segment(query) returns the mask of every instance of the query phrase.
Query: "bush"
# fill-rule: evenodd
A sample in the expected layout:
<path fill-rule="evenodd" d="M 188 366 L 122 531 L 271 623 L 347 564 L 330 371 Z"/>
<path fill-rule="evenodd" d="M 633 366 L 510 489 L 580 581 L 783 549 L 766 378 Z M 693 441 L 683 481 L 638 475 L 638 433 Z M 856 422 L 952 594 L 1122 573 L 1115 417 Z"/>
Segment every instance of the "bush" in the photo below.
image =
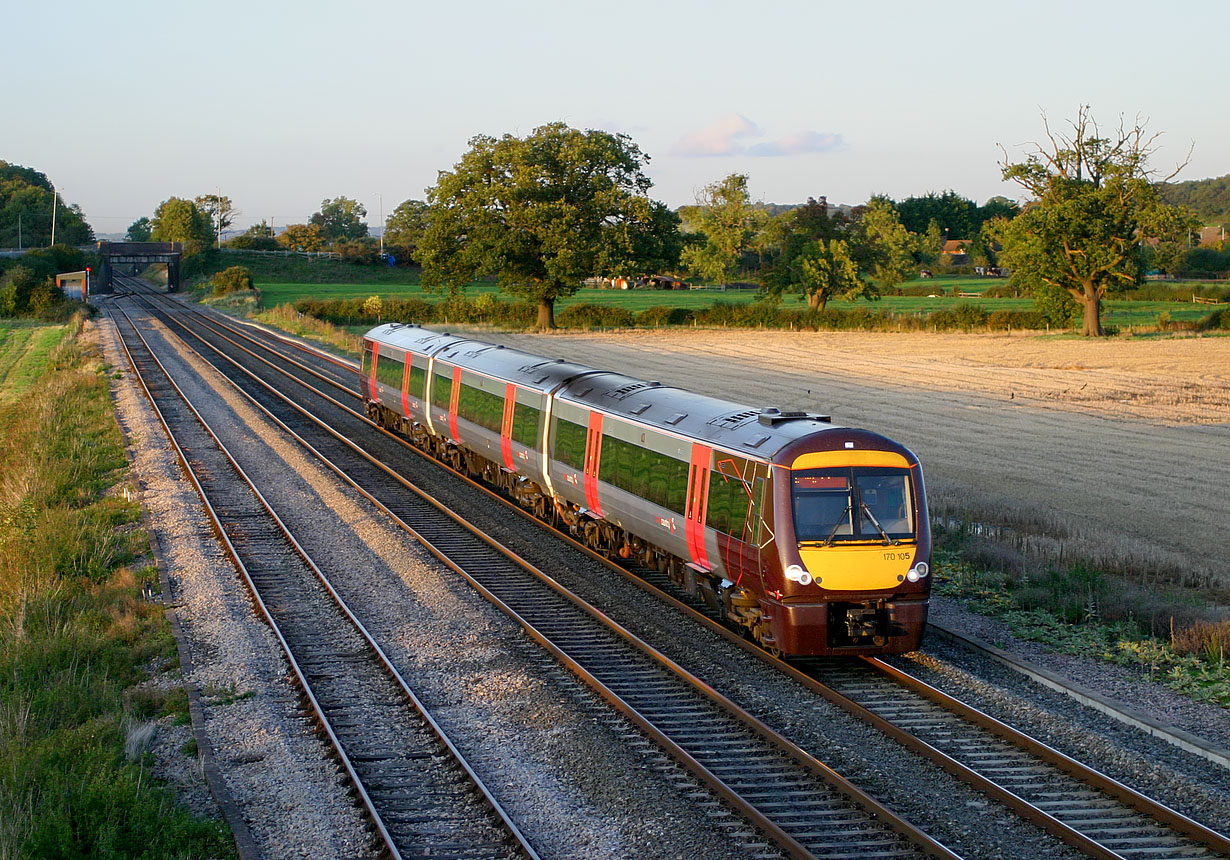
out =
<path fill-rule="evenodd" d="M 0 284 L 0 316 L 15 316 L 29 312 L 31 299 L 38 287 L 46 285 L 47 277 L 41 278 L 32 268 L 25 266 L 16 266 L 9 271 Z"/>
<path fill-rule="evenodd" d="M 1230 331 L 1230 308 L 1225 308 L 1214 311 L 1199 321 L 1197 328 L 1201 331 Z M 3 298 L 0 295 L 0 306 L 3 302 Z"/>
<path fill-rule="evenodd" d="M 1049 318 L 1043 313 L 1039 311 L 1011 310 L 1003 310 L 990 313 L 987 319 L 987 325 L 992 330 L 1043 330 L 1049 328 Z"/>
<path fill-rule="evenodd" d="M 928 325 L 938 331 L 960 329 L 968 332 L 975 328 L 987 327 L 989 314 L 982 306 L 963 302 L 950 309 L 941 310 L 931 314 L 927 319 Z"/>
<path fill-rule="evenodd" d="M 348 241 L 337 241 L 331 246 L 330 250 L 337 253 L 342 261 L 359 265 L 375 265 L 380 262 L 379 247 L 372 239 L 359 239 Z"/>
<path fill-rule="evenodd" d="M 213 297 L 221 297 L 233 292 L 250 291 L 254 289 L 251 271 L 245 266 L 232 266 L 216 274 L 211 278 L 212 292 Z"/>
<path fill-rule="evenodd" d="M 694 320 L 694 312 L 690 309 L 665 306 L 653 306 L 642 311 L 636 315 L 636 325 L 642 327 L 662 327 L 676 325 L 690 325 Z"/>
<path fill-rule="evenodd" d="M 625 308 L 593 304 L 576 304 L 568 307 L 556 316 L 556 323 L 561 327 L 589 330 L 597 328 L 625 328 L 633 326 L 634 322 L 633 314 Z"/>
<path fill-rule="evenodd" d="M 34 287 L 30 294 L 28 302 L 28 310 L 33 314 L 42 315 L 48 312 L 57 305 L 65 302 L 66 298 L 61 288 L 57 287 L 52 281 L 48 280 Z"/>

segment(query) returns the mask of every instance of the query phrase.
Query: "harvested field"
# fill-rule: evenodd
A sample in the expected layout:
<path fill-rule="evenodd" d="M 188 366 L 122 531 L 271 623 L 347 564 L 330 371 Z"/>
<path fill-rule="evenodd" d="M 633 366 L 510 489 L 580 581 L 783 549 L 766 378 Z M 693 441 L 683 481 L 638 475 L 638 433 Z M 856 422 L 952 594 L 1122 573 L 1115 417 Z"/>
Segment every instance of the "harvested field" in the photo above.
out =
<path fill-rule="evenodd" d="M 676 330 L 554 335 L 499 334 L 481 336 L 534 352 L 560 356 L 751 404 L 831 413 L 835 422 L 879 431 L 911 447 L 924 463 L 934 510 L 1012 527 L 1028 549 L 1068 560 L 1088 559 L 1133 573 L 1143 583 L 1180 579 L 1191 585 L 1230 587 L 1230 338 L 1066 340 L 1021 335 L 836 333 Z"/>

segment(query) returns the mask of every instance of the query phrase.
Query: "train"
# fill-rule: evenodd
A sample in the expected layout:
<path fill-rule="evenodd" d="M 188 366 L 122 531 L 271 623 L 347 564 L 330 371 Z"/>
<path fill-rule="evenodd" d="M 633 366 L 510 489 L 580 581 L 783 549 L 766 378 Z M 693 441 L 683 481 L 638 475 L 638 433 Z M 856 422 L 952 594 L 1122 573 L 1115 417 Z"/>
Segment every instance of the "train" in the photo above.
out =
<path fill-rule="evenodd" d="M 364 335 L 359 384 L 368 418 L 459 470 L 498 489 L 543 520 L 572 535 L 600 554 L 656 569 L 770 652 L 785 656 L 854 656 L 908 652 L 920 647 L 930 595 L 931 535 L 921 465 L 912 451 L 880 434 L 834 423 L 829 416 L 770 407 L 751 407 L 679 388 L 411 324 L 391 323 L 373 328 Z"/>

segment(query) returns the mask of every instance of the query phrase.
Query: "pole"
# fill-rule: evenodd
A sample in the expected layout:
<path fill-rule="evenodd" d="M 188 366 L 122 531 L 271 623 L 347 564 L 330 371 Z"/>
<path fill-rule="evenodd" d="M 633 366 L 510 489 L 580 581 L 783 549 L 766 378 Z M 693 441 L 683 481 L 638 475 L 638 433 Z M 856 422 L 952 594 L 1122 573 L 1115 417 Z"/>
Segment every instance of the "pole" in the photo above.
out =
<path fill-rule="evenodd" d="M 55 241 L 56 209 L 56 203 L 58 192 L 53 183 L 53 201 L 51 217 L 51 238 L 50 245 L 54 247 Z"/>
<path fill-rule="evenodd" d="M 18 228 L 19 250 L 22 250 L 22 215 L 23 213 L 19 211 L 18 216 Z M 1224 234 L 1223 237 L 1224 240 Z"/>
<path fill-rule="evenodd" d="M 385 226 L 383 212 L 382 193 L 377 192 L 380 216 L 380 255 L 383 259 L 384 251 L 384 232 Z"/>

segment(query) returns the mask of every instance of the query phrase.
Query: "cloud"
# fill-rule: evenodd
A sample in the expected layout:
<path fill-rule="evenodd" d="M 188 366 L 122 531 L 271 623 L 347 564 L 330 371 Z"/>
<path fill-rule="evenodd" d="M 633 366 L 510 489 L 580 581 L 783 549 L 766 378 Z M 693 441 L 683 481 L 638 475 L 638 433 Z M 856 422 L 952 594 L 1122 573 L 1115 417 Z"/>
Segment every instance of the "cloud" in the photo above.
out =
<path fill-rule="evenodd" d="M 670 150 L 670 154 L 685 157 L 705 157 L 724 156 L 741 154 L 746 149 L 739 139 L 747 137 L 759 137 L 762 131 L 744 116 L 732 113 L 704 128 L 686 135 L 678 140 Z"/>
<path fill-rule="evenodd" d="M 742 155 L 756 157 L 776 157 L 833 151 L 841 148 L 844 144 L 841 134 L 828 132 L 802 131 L 792 133 L 775 140 L 751 141 L 765 136 L 756 124 L 742 115 L 732 113 L 701 129 L 683 136 L 671 148 L 670 155 L 692 158 Z"/>
<path fill-rule="evenodd" d="M 841 148 L 843 144 L 842 135 L 834 133 L 825 133 L 813 131 L 804 131 L 786 135 L 778 140 L 755 144 L 748 149 L 748 154 L 755 156 L 771 157 L 833 151 Z"/>

